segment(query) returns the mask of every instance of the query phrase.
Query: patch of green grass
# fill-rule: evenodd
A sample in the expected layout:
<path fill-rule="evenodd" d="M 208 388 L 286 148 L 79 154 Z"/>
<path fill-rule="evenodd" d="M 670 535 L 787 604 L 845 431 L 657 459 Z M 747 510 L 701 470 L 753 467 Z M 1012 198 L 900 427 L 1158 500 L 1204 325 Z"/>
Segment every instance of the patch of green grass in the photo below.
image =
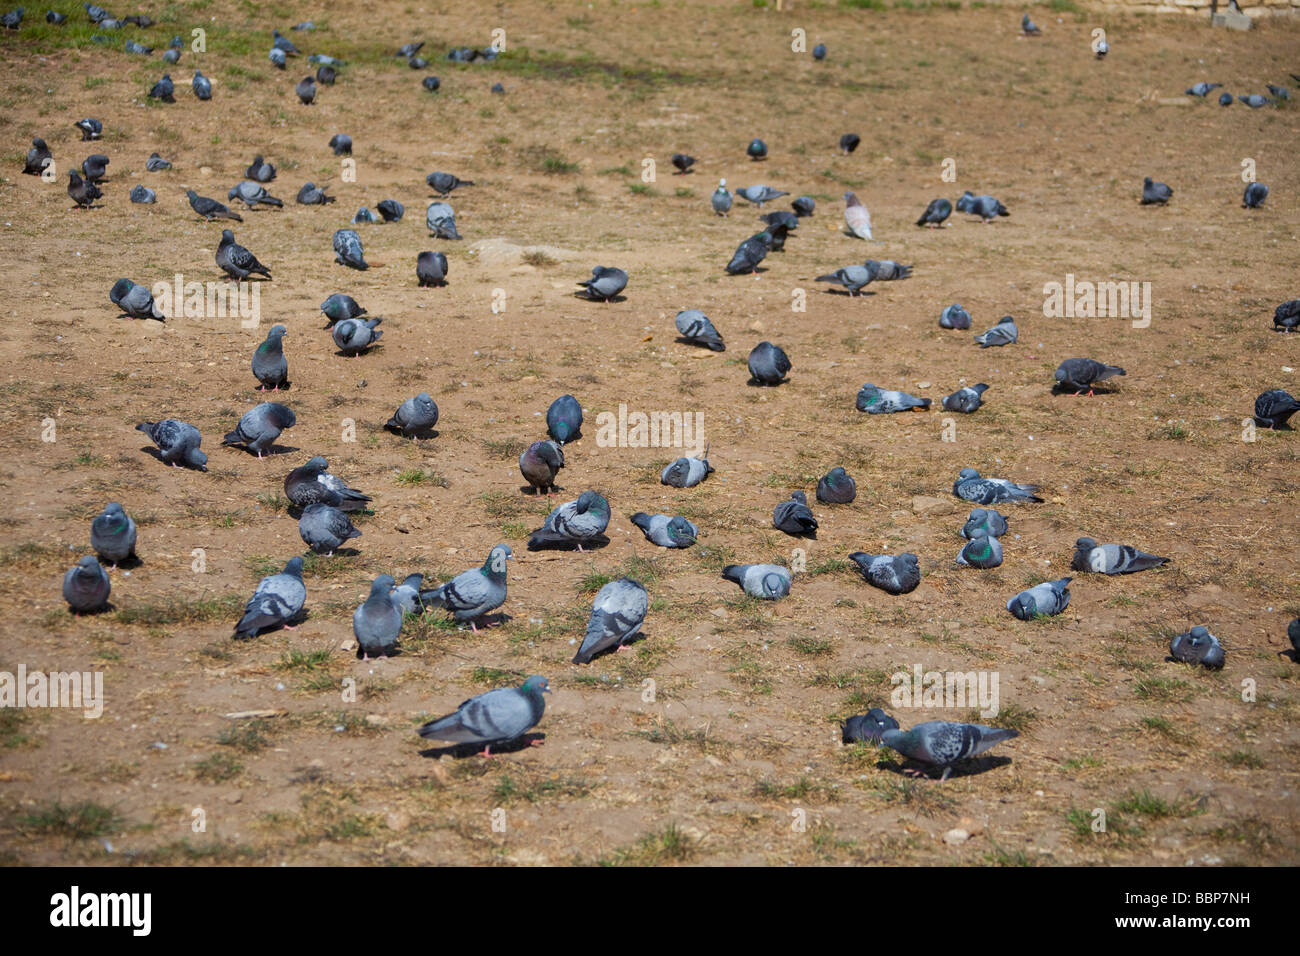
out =
<path fill-rule="evenodd" d="M 477 666 L 470 672 L 470 681 L 476 684 L 494 687 L 519 685 L 522 681 L 517 672 L 482 666 Z"/>
<path fill-rule="evenodd" d="M 521 522 L 505 522 L 502 527 L 502 535 L 508 540 L 519 540 L 528 536 L 530 532 L 529 526 Z"/>
<path fill-rule="evenodd" d="M 1180 743 L 1187 743 L 1192 739 L 1190 735 L 1178 730 L 1168 719 L 1158 716 L 1147 716 L 1140 719 L 1140 725 L 1145 729 L 1158 734 L 1172 741 Z"/>
<path fill-rule="evenodd" d="M 315 671 L 330 664 L 330 652 L 327 648 L 311 651 L 304 651 L 297 649 L 291 649 L 283 655 L 274 665 L 277 670 L 296 671 Z"/>
<path fill-rule="evenodd" d="M 839 6 L 852 9 L 863 9 L 875 11 L 882 11 L 886 9 L 884 0 L 839 0 Z"/>
<path fill-rule="evenodd" d="M 1220 755 L 1224 762 L 1233 767 L 1244 769 L 1261 769 L 1265 767 L 1265 761 L 1257 754 L 1247 751 L 1232 751 Z"/>
<path fill-rule="evenodd" d="M 173 599 L 163 603 L 135 605 L 117 610 L 116 617 L 119 622 L 126 624 L 140 624 L 148 626 L 159 626 L 202 623 L 231 617 L 241 611 L 244 600 L 234 593 L 215 598 L 185 599 Z"/>
<path fill-rule="evenodd" d="M 891 772 L 888 779 L 875 781 L 871 788 L 889 803 L 897 803 L 924 816 L 933 816 L 952 810 L 955 805 L 953 799 L 928 780 L 897 779 Z"/>
<path fill-rule="evenodd" d="M 532 146 L 520 151 L 520 161 L 526 168 L 549 175 L 569 175 L 579 173 L 580 163 L 568 161 L 551 146 Z"/>
<path fill-rule="evenodd" d="M 1148 439 L 1155 440 L 1182 441 L 1189 437 L 1189 432 L 1182 424 L 1175 422 L 1170 422 L 1149 431 L 1147 435 Z"/>
<path fill-rule="evenodd" d="M 1191 817 L 1199 812 L 1190 800 L 1178 800 L 1168 801 L 1155 795 L 1145 789 L 1141 791 L 1130 791 L 1128 795 L 1115 805 L 1115 810 L 1122 814 L 1129 814 L 1156 819 Z"/>
<path fill-rule="evenodd" d="M 524 800 L 530 803 L 536 803 L 559 797 L 581 797 L 591 792 L 592 787 L 580 778 L 572 777 L 551 777 L 523 782 L 517 781 L 509 775 L 504 775 L 493 790 L 493 795 L 499 803 L 509 803 Z"/>
<path fill-rule="evenodd" d="M 809 656 L 821 656 L 831 653 L 833 646 L 829 639 L 816 638 L 808 636 L 791 637 L 785 642 L 797 652 Z"/>
<path fill-rule="evenodd" d="M 658 192 L 646 183 L 640 182 L 627 184 L 628 191 L 635 195 L 652 196 L 658 196 Z"/>
<path fill-rule="evenodd" d="M 32 718 L 25 711 L 10 707 L 0 708 L 0 748 L 7 749 L 16 749 L 30 743 L 30 738 L 23 731 Z"/>
<path fill-rule="evenodd" d="M 28 832 L 79 840 L 108 835 L 118 832 L 124 823 L 114 809 L 89 801 L 65 805 L 57 800 L 41 806 L 20 817 L 17 822 L 19 829 Z"/>
<path fill-rule="evenodd" d="M 1134 684 L 1134 693 L 1137 698 L 1143 700 L 1170 702 L 1185 702 L 1191 699 L 1193 695 L 1193 688 L 1187 682 L 1177 679 L 1161 677 L 1139 677 Z"/>
<path fill-rule="evenodd" d="M 623 165 L 615 167 L 610 167 L 600 170 L 598 175 L 614 175 L 626 177 L 631 177 L 634 171 L 626 164 Z"/>
<path fill-rule="evenodd" d="M 693 841 L 674 823 L 670 823 L 661 831 L 649 834 L 630 847 L 619 850 L 611 857 L 602 857 L 597 863 L 603 866 L 650 866 L 689 861 L 694 856 L 695 848 Z"/>
<path fill-rule="evenodd" d="M 258 494 L 256 499 L 261 505 L 274 513 L 278 513 L 288 508 L 289 502 L 287 498 L 278 492 L 273 494 L 267 493 L 262 493 Z"/>
<path fill-rule="evenodd" d="M 217 736 L 217 743 L 250 754 L 258 752 L 270 744 L 269 733 L 273 727 L 269 721 L 261 719 L 236 721 Z"/>
<path fill-rule="evenodd" d="M 1010 729 L 1022 734 L 1028 733 L 1037 720 L 1038 716 L 1037 712 L 1017 704 L 1012 704 L 999 709 L 996 718 L 981 717 L 977 709 L 969 712 L 966 718 L 968 722 L 990 724 L 1002 729 Z"/>
<path fill-rule="evenodd" d="M 195 764 L 193 769 L 197 778 L 203 782 L 213 784 L 225 782 L 239 775 L 244 767 L 230 754 L 218 752 Z"/>
<path fill-rule="evenodd" d="M 449 486 L 448 480 L 436 472 L 417 468 L 410 468 L 399 472 L 394 479 L 399 485 L 427 485 L 444 488 Z"/>
<path fill-rule="evenodd" d="M 710 725 L 694 731 L 679 727 L 670 719 L 657 718 L 651 730 L 635 731 L 632 735 L 652 742 L 675 746 L 685 744 L 695 747 L 702 755 L 725 753 L 730 749 L 731 744 L 718 738 L 710 736 Z"/>
<path fill-rule="evenodd" d="M 825 800 L 834 800 L 837 795 L 831 787 L 812 780 L 805 775 L 790 784 L 780 784 L 767 779 L 760 779 L 755 786 L 755 795 L 765 798 L 798 801 L 819 797 Z"/>

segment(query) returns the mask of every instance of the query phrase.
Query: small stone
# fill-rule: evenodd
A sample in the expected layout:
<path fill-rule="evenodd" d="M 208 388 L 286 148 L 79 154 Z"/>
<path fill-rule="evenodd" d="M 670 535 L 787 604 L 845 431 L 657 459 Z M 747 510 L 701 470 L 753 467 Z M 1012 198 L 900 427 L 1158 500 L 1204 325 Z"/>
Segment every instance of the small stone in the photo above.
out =
<path fill-rule="evenodd" d="M 944 833 L 942 839 L 947 844 L 958 845 L 963 843 L 970 839 L 970 832 L 960 828 L 955 828 Z"/>

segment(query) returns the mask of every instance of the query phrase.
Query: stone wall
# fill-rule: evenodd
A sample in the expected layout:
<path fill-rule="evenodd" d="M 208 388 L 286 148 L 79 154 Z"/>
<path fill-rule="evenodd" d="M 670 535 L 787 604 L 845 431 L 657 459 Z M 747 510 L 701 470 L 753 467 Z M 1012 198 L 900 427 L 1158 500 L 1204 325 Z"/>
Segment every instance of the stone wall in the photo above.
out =
<path fill-rule="evenodd" d="M 1212 0 L 1098 0 L 1094 5 L 1104 8 L 1116 8 L 1155 13 L 1187 13 L 1208 18 Z M 1265 17 L 1274 14 L 1300 12 L 1300 0 L 1238 0 L 1242 12 L 1253 18 Z M 1220 0 L 1218 8 L 1221 13 L 1229 8 L 1226 0 Z"/>

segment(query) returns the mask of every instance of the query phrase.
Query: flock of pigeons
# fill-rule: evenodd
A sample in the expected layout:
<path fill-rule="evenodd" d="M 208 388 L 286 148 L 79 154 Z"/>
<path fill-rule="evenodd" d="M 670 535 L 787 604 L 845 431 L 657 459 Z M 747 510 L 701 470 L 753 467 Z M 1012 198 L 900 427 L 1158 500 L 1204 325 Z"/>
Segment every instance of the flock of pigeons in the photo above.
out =
<path fill-rule="evenodd" d="M 508 544 L 499 544 L 476 566 L 434 588 L 424 589 L 423 574 L 378 576 L 352 618 L 358 657 L 364 661 L 397 653 L 405 616 L 440 608 L 474 630 L 507 601 Z M 373 499 L 330 472 L 328 460 L 317 455 L 284 477 L 284 492 L 298 518 L 300 537 L 312 552 L 330 556 L 361 534 L 348 515 L 368 508 Z M 519 688 L 501 688 L 465 701 L 456 711 L 419 729 L 423 737 L 490 749 L 521 740 L 543 717 L 547 679 L 532 675 Z M 921 763 L 941 767 L 945 780 L 955 763 L 1016 735 L 1015 731 L 943 721 L 923 722 L 904 732 L 895 719 L 875 708 L 844 723 L 844 739 L 880 742 Z M 961 469 L 951 491 L 974 506 L 960 532 L 965 541 L 956 563 L 981 570 L 1000 566 L 1010 519 L 995 507 L 1040 503 L 1037 486 L 982 476 L 970 467 Z M 63 595 L 74 614 L 101 612 L 108 607 L 111 568 L 136 558 L 137 525 L 116 501 L 90 523 L 91 550 L 64 576 Z M 637 639 L 651 602 L 645 585 L 626 577 L 606 583 L 595 597 L 588 627 L 572 662 L 581 665 Z M 307 599 L 302 556 L 294 556 L 279 573 L 263 577 L 235 628 L 235 638 L 250 638 L 301 619 Z M 574 549 L 603 542 L 612 512 L 606 498 L 590 490 L 552 510 L 528 539 L 528 549 Z M 519 458 L 520 472 L 536 494 L 552 495 L 567 443 L 581 439 L 582 407 L 573 395 L 563 395 L 547 409 L 547 439 L 531 443 Z M 784 210 L 760 215 L 766 228 L 743 241 L 725 267 L 727 274 L 757 274 L 767 254 L 780 251 L 817 204 L 803 195 Z M 340 355 L 360 357 L 383 336 L 377 319 L 347 294 L 333 293 L 320 306 Z M 1131 574 L 1162 566 L 1170 560 L 1133 547 L 1080 537 L 1070 564 L 1076 573 Z M 265 401 L 244 414 L 221 443 L 263 457 L 297 420 L 291 407 Z M 156 444 L 161 462 L 206 473 L 208 461 L 196 426 L 167 418 L 136 425 Z M 911 593 L 922 580 L 917 554 L 849 554 L 867 583 L 892 595 Z M 1007 600 L 1006 611 L 1022 621 L 1060 614 L 1069 605 L 1071 576 L 1029 587 Z M 779 600 L 792 591 L 791 571 L 774 563 L 724 567 L 722 576 L 756 599 Z M 940 228 L 956 209 L 988 224 L 1011 213 L 998 198 L 966 192 L 955 202 L 934 198 L 917 221 L 917 227 Z M 857 296 L 872 282 L 906 280 L 913 266 L 870 258 L 816 278 Z M 278 391 L 289 384 L 284 325 L 274 325 L 252 356 L 251 368 L 261 391 Z M 671 549 L 690 548 L 701 530 L 681 515 L 637 513 L 629 518 L 651 544 Z M 1127 372 L 1093 358 L 1069 358 L 1056 369 L 1054 388 L 1093 397 L 1099 384 Z M 430 395 L 424 392 L 401 403 L 384 427 L 408 439 L 430 437 L 440 414 Z M 227 196 L 251 209 L 284 205 L 266 190 L 277 170 L 259 154 Z M 1225 665 L 1224 647 L 1204 626 L 1197 626 L 1170 642 L 1174 659 L 1216 668 Z M 96 153 L 69 174 L 68 193 L 80 210 L 96 208 L 110 159 Z M 751 385 L 778 388 L 794 366 L 782 347 L 763 341 L 748 356 Z M 231 279 L 272 278 L 269 269 L 224 228 L 215 261 Z M 928 408 L 932 401 L 867 383 L 857 393 L 856 408 L 867 414 L 893 414 Z M 774 508 L 773 527 L 793 537 L 815 537 L 819 521 L 801 491 Z M 122 277 L 112 288 L 109 299 L 129 318 L 166 320 L 147 287 Z M 597 266 L 575 294 L 606 303 L 619 302 L 630 277 L 621 268 Z M 683 342 L 725 352 L 723 336 L 702 311 L 685 309 L 674 320 Z M 662 470 L 662 484 L 689 489 L 713 474 L 707 449 L 701 457 L 680 457 Z M 1263 427 L 1283 428 L 1300 403 L 1280 389 L 1259 396 L 1254 415 Z M 829 508 L 852 503 L 857 483 L 841 466 L 819 479 L 815 499 Z M 313 104 L 319 84 L 332 85 L 346 63 L 318 53 L 319 71 L 298 84 L 296 94 L 303 105 Z M 337 263 L 355 269 L 367 269 L 358 232 L 340 228 L 332 241 Z M 852 237 L 872 239 L 870 212 L 851 191 L 844 195 L 846 232 Z M 447 283 L 446 255 L 429 250 L 417 256 L 417 281 L 423 287 Z M 435 238 L 459 239 L 451 206 L 439 199 L 428 207 L 425 224 Z M 945 410 L 976 414 L 990 384 L 959 388 L 941 400 Z M 1007 316 L 973 340 L 982 348 L 1012 346 L 1020 339 L 1015 319 Z M 201 219 L 243 222 L 227 205 L 189 190 L 189 205 Z M 759 208 L 789 193 L 761 184 L 736 189 L 733 195 Z M 971 314 L 955 302 L 943 310 L 938 323 L 943 329 L 970 330 Z M 1300 325 L 1299 298 L 1276 308 L 1274 327 L 1291 333 Z M 41 176 L 53 157 L 39 137 L 26 158 L 24 172 Z M 474 182 L 436 171 L 426 181 L 441 198 Z M 104 9 L 85 3 L 89 18 L 106 31 L 149 18 L 114 20 Z M 270 60 L 280 69 L 299 49 L 276 30 Z M 734 201 L 723 179 L 710 199 L 715 214 L 727 217 Z M 1166 204 L 1173 190 L 1147 178 L 1141 202 Z M 297 194 L 298 203 L 322 206 L 335 200 L 309 182 Z M 86 142 L 100 139 L 104 124 L 90 117 L 76 123 Z M 459 48 L 447 54 L 451 60 L 492 59 L 496 51 Z M 417 55 L 423 43 L 410 43 L 397 52 L 415 70 L 428 65 Z M 383 222 L 399 221 L 405 210 L 387 199 L 377 205 Z M 166 74 L 148 95 L 174 103 L 172 79 Z M 1268 191 L 1262 184 L 1250 184 L 1243 205 L 1258 208 Z M 192 87 L 198 100 L 211 98 L 210 83 L 196 69 Z M 351 137 L 337 133 L 328 145 L 338 156 L 351 153 Z M 755 138 L 745 151 L 755 163 L 767 158 L 767 144 Z M 671 160 L 681 176 L 692 172 L 695 158 L 676 153 Z M 130 198 L 136 202 L 156 202 L 155 192 L 137 185 Z M 839 148 L 850 154 L 861 141 L 857 134 L 844 134 Z M 171 165 L 155 152 L 146 169 L 163 172 Z M 381 221 L 363 207 L 352 224 Z M 1201 97 L 1219 84 L 1200 83 L 1187 92 Z M 1028 37 L 1041 33 L 1026 14 L 1021 28 Z M 181 46 L 175 41 L 163 58 L 176 64 Z M 1300 654 L 1299 618 L 1288 630 Z M 4 25 L 17 29 L 22 11 L 6 16 Z M 131 41 L 127 51 L 149 55 L 150 50 Z M 423 86 L 436 92 L 441 81 L 426 76 Z"/>

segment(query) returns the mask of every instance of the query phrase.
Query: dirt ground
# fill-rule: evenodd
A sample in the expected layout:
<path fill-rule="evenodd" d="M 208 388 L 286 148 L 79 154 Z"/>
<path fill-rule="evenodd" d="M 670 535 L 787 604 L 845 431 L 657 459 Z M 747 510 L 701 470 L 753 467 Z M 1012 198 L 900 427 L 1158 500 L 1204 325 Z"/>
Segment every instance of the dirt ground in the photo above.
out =
<path fill-rule="evenodd" d="M 163 22 L 97 46 L 78 4 L 62 34 L 31 11 L 22 30 L 0 36 L 2 395 L 0 481 L 6 497 L 0 671 L 102 671 L 106 700 L 100 720 L 62 709 L 0 711 L 0 856 L 6 863 L 535 864 L 1296 864 L 1300 667 L 1287 656 L 1286 623 L 1300 614 L 1296 553 L 1297 433 L 1242 434 L 1256 394 L 1296 386 L 1300 336 L 1271 332 L 1273 307 L 1297 295 L 1297 108 L 1166 102 L 1200 79 L 1246 94 L 1300 71 L 1300 23 L 1281 17 L 1243 35 L 1192 20 L 1031 8 L 1044 37 L 1018 37 L 1019 8 L 857 10 L 826 3 L 779 12 L 736 2 L 375 3 L 349 10 L 211 1 L 148 10 Z M 914 668 L 999 673 L 1002 725 L 1021 733 L 942 783 L 910 779 L 893 752 L 839 743 L 838 721 L 879 704 L 903 723 L 971 717 L 970 708 L 893 708 L 890 674 Z M 228 318 L 126 321 L 107 299 L 115 279 L 213 281 L 221 223 L 196 220 L 184 190 L 222 199 L 257 152 L 276 165 L 283 210 L 246 212 L 234 235 L 270 268 L 257 331 Z M 303 550 L 281 480 L 314 454 L 375 500 L 353 555 L 307 561 L 308 617 L 299 628 L 235 643 L 231 627 L 260 578 Z M 436 612 L 405 624 L 400 657 L 362 664 L 351 651 L 351 614 L 379 573 L 442 581 L 512 544 L 506 622 L 475 635 Z M 610 545 L 593 553 L 528 553 L 524 540 L 548 505 L 522 492 L 516 456 L 543 433 L 546 406 L 566 392 L 583 402 L 586 435 L 567 449 L 558 502 L 595 487 L 611 501 Z M 538 746 L 485 758 L 439 755 L 414 729 L 470 696 L 539 673 L 552 682 Z M 657 473 L 677 450 L 599 447 L 594 420 L 618 407 L 702 413 L 715 474 L 693 490 L 661 486 Z M 1045 504 L 1012 506 L 1003 566 L 988 572 L 955 566 L 967 506 L 950 493 L 960 468 L 1042 484 Z M 60 595 L 62 574 L 87 552 L 90 519 L 112 499 L 137 520 L 141 566 L 112 573 L 112 612 L 73 619 Z M 219 445 L 259 394 L 247 362 L 272 323 L 285 323 L 296 425 L 264 461 Z M 814 196 L 819 204 L 757 278 L 723 273 L 735 246 L 761 226 L 745 202 L 716 218 L 708 200 L 719 178 Z M 1078 575 L 1068 612 L 1044 622 L 1017 622 L 1002 607 L 1023 586 L 1064 575 L 1081 534 L 1172 557 L 1169 567 L 1124 578 Z M 583 667 L 569 664 L 600 581 L 625 572 L 651 591 L 644 641 Z M 1043 317 L 1044 282 L 1150 281 L 1154 319 Z M 858 481 L 854 505 L 817 506 L 818 539 L 801 543 L 771 528 L 773 506 L 839 464 Z M 977 414 L 860 415 L 853 398 L 864 381 L 937 399 L 966 382 L 992 385 Z M 337 290 L 384 318 L 381 346 L 357 359 L 338 357 L 317 306 Z M 271 28 L 349 63 L 309 108 L 293 95 L 306 57 L 277 72 L 266 57 Z M 134 424 L 167 416 L 199 426 L 210 472 L 172 470 L 151 457 Z M 793 562 L 802 546 L 808 567 L 781 602 L 749 601 L 718 573 L 729 562 Z M 205 24 L 208 52 L 181 56 L 175 104 L 145 103 L 162 63 L 120 51 L 125 37 L 158 47 Z M 925 579 L 902 598 L 871 588 L 845 559 L 854 550 L 918 553 Z M 813 278 L 869 257 L 914 264 L 914 276 L 850 300 Z M 1127 377 L 1093 399 L 1051 393 L 1058 362 L 1083 354 L 1126 367 Z M 476 183 L 451 195 L 463 242 L 433 240 L 424 228 L 425 176 L 438 168 Z M 369 272 L 334 264 L 331 234 L 386 197 L 406 204 L 401 223 L 361 226 Z M 993 193 L 1012 213 L 987 227 L 961 213 L 933 232 L 912 225 L 932 197 Z M 627 519 L 635 511 L 681 513 L 702 527 L 699 545 L 681 552 L 652 547 Z M 1227 667 L 1210 673 L 1167 660 L 1169 637 L 1201 622 L 1225 643 Z M 423 390 L 440 405 L 437 438 L 406 441 L 380 428 L 401 400 Z M 112 157 L 101 209 L 72 211 L 64 171 L 93 151 Z M 787 385 L 748 387 L 746 355 L 763 338 L 784 346 L 794 365 Z M 589 304 L 571 293 L 597 263 L 629 272 L 625 301 Z M 727 339 L 724 354 L 677 343 L 673 315 L 702 308 Z M 845 235 L 840 197 L 851 188 L 872 211 L 874 242 Z M 41 135 L 55 153 L 57 183 L 19 174 L 29 138 Z M 425 248 L 447 253 L 450 285 L 417 289 L 413 260 Z M 446 62 L 449 47 L 486 45 L 504 27 L 507 53 L 493 64 Z M 981 351 L 971 339 L 1008 313 L 1020 324 L 1018 345 Z M 1262 210 L 1241 209 L 1243 157 L 1273 190 Z M 338 131 L 354 138 L 357 181 L 346 183 L 326 141 Z M 972 332 L 941 331 L 936 318 L 953 301 L 973 313 Z M 1138 205 L 1147 174 L 1175 188 L 1166 208 Z M 339 197 L 327 208 L 292 202 L 309 178 Z M 419 37 L 431 66 L 416 72 L 390 53 Z M 793 28 L 831 49 L 824 63 L 790 50 Z M 105 122 L 103 142 L 82 144 L 72 123 L 86 115 Z M 207 104 L 188 90 L 196 64 L 215 85 Z M 1112 53 L 1099 63 L 1088 48 L 1092 29 L 1105 28 Z M 157 189 L 156 206 L 128 203 L 134 183 Z M 698 157 L 694 174 L 670 176 L 677 151 Z M 762 164 L 744 156 L 755 135 L 771 148 Z M 863 137 L 851 156 L 836 149 L 843 132 Z M 155 150 L 175 168 L 144 172 Z"/>

